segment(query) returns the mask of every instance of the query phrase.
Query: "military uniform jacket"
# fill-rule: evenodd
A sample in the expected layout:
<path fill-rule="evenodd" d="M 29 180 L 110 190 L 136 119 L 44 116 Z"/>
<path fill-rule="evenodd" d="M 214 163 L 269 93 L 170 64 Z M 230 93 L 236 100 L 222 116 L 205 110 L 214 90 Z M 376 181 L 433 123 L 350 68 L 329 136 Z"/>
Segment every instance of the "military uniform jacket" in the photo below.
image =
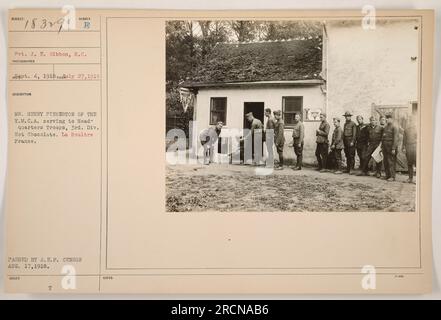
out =
<path fill-rule="evenodd" d="M 403 145 L 408 146 L 415 145 L 417 142 L 417 136 L 416 125 L 414 124 L 408 124 L 405 129 L 404 131 L 403 138 Z"/>
<path fill-rule="evenodd" d="M 261 130 L 263 129 L 263 125 L 261 121 L 260 120 L 255 118 L 252 122 L 251 125 L 250 130 L 251 128 L 251 133 L 254 134 L 255 130 Z"/>
<path fill-rule="evenodd" d="M 374 125 L 376 126 L 369 125 L 368 128 L 368 138 L 369 146 L 377 146 L 381 143 L 383 134 L 383 127 L 379 125 Z"/>
<path fill-rule="evenodd" d="M 281 119 L 275 122 L 274 135 L 274 141 L 276 146 L 283 146 L 285 142 L 284 129 L 284 121 Z"/>
<path fill-rule="evenodd" d="M 369 138 L 369 133 L 368 126 L 364 124 L 360 125 L 358 125 L 357 128 L 356 140 L 357 146 L 365 146 L 368 144 Z"/>
<path fill-rule="evenodd" d="M 356 139 L 357 129 L 357 124 L 356 126 L 355 122 L 351 121 L 347 122 L 347 120 L 344 125 L 343 134 L 344 138 L 350 141 L 355 143 Z"/>
<path fill-rule="evenodd" d="M 333 146 L 337 149 L 342 149 L 344 148 L 343 141 L 343 131 L 341 127 L 339 126 L 334 129 L 332 136 L 332 140 L 331 147 Z"/>
<path fill-rule="evenodd" d="M 293 132 L 292 136 L 294 139 L 299 141 L 299 143 L 302 143 L 304 140 L 304 126 L 302 122 L 300 121 L 296 123 L 294 123 L 293 128 Z"/>
<path fill-rule="evenodd" d="M 329 143 L 328 138 L 328 137 L 330 130 L 330 126 L 328 122 L 324 121 L 320 124 L 317 134 L 316 133 L 317 137 L 316 142 L 319 143 Z"/>
<path fill-rule="evenodd" d="M 397 149 L 398 145 L 399 135 L 399 131 L 398 127 L 393 124 L 389 124 L 384 127 L 383 132 L 383 136 L 382 141 L 383 147 L 387 150 L 393 150 Z"/>

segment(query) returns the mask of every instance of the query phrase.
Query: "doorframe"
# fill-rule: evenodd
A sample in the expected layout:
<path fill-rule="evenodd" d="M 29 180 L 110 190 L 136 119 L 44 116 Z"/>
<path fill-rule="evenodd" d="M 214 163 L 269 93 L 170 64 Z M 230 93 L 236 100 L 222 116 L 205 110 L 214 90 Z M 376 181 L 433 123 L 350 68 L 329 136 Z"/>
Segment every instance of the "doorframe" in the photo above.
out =
<path fill-rule="evenodd" d="M 242 120 L 242 129 L 245 129 L 245 127 L 244 125 L 246 120 L 245 117 L 246 112 L 245 107 L 246 104 L 249 103 L 256 103 L 262 104 L 262 111 L 263 117 L 264 118 L 260 119 L 256 117 L 254 117 L 262 121 L 262 124 L 264 124 L 265 118 L 265 102 L 263 101 L 243 101 L 243 105 Z"/>

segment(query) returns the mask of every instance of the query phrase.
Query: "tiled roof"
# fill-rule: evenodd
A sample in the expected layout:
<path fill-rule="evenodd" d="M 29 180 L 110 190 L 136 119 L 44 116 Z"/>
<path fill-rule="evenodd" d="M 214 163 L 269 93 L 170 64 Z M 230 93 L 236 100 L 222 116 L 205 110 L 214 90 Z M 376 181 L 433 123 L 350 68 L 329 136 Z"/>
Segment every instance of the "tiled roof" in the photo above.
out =
<path fill-rule="evenodd" d="M 273 41 L 242 43 L 221 43 L 217 44 L 210 55 L 199 66 L 195 71 L 193 75 L 184 82 L 183 86 L 188 86 L 206 84 L 216 84 L 240 82 L 281 81 L 321 80 L 322 60 L 322 37 L 306 38 L 282 41 Z"/>

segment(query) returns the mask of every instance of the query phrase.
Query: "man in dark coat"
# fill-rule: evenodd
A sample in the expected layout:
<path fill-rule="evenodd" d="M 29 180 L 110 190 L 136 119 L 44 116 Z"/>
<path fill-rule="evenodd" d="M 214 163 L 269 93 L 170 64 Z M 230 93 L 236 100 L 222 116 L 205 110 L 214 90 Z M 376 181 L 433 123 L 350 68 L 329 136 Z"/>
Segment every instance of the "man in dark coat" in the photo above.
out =
<path fill-rule="evenodd" d="M 417 137 L 416 120 L 414 116 L 411 116 L 408 121 L 405 130 L 404 128 L 403 141 L 403 151 L 406 155 L 408 167 L 408 172 L 409 178 L 406 182 L 413 183 L 414 173 L 414 166 L 416 166 L 416 155 Z"/>
<path fill-rule="evenodd" d="M 379 124 L 383 129 L 386 125 L 386 119 L 385 115 L 381 115 L 379 118 Z M 377 167 L 380 173 L 380 176 L 377 178 L 381 178 L 381 174 L 384 169 L 384 161 L 382 161 L 376 164 L 376 169 Z"/>
<path fill-rule="evenodd" d="M 258 165 L 262 164 L 262 158 L 263 126 L 262 122 L 258 119 L 254 118 L 253 112 L 246 113 L 246 118 L 250 125 L 250 132 L 242 139 L 247 142 L 245 144 L 245 148 L 249 148 L 249 144 L 251 144 L 253 163 L 254 165 Z"/>
<path fill-rule="evenodd" d="M 300 115 L 301 114 L 297 113 L 294 116 L 294 122 L 292 128 L 293 132 L 292 136 L 293 138 L 293 142 L 294 152 L 296 156 L 296 166 L 292 168 L 295 170 L 301 170 L 302 168 L 303 153 L 304 139 L 304 126 L 300 119 Z"/>
<path fill-rule="evenodd" d="M 369 163 L 373 153 L 377 149 L 380 144 L 382 140 L 383 131 L 383 127 L 378 124 L 377 120 L 374 116 L 370 116 L 370 123 L 367 127 L 368 131 L 368 144 L 366 152 L 364 157 L 364 161 L 361 175 L 368 175 Z M 382 162 L 376 163 L 374 160 L 375 164 L 374 164 L 376 171 L 376 177 L 379 178 L 381 177 L 381 170 Z"/>
<path fill-rule="evenodd" d="M 334 117 L 333 121 L 335 129 L 334 130 L 332 135 L 332 139 L 330 149 L 331 149 L 330 156 L 331 157 L 335 160 L 335 169 L 334 173 L 336 174 L 340 174 L 342 173 L 341 169 L 342 163 L 342 149 L 344 148 L 343 135 L 343 131 L 340 125 L 340 119 Z"/>
<path fill-rule="evenodd" d="M 355 162 L 355 150 L 356 136 L 357 130 L 355 122 L 351 120 L 352 115 L 348 110 L 344 115 L 345 119 L 346 119 L 343 130 L 343 138 L 345 157 L 346 155 L 347 167 L 345 173 L 351 174 L 351 170 L 355 169 L 354 168 Z"/>
<path fill-rule="evenodd" d="M 322 172 L 326 170 L 327 166 L 327 161 L 329 145 L 328 137 L 330 130 L 330 126 L 326 119 L 326 114 L 322 113 L 320 116 L 321 123 L 320 124 L 318 130 L 316 130 L 316 149 L 315 154 L 317 159 L 318 165 L 317 171 L 318 170 Z"/>
<path fill-rule="evenodd" d="M 395 175 L 397 155 L 398 150 L 399 129 L 394 123 L 393 117 L 391 113 L 386 114 L 386 121 L 387 123 L 383 130 L 382 144 L 382 148 L 384 159 L 384 163 L 386 175 L 385 178 L 388 181 L 395 181 Z"/>
<path fill-rule="evenodd" d="M 357 115 L 356 119 L 358 123 L 356 133 L 356 147 L 357 155 L 359 159 L 359 168 L 361 172 L 364 168 L 364 164 L 366 153 L 368 146 L 368 141 L 369 137 L 368 126 L 364 123 L 364 119 L 361 115 Z"/>
<path fill-rule="evenodd" d="M 284 166 L 284 160 L 283 151 L 285 142 L 284 129 L 284 122 L 282 118 L 282 112 L 279 110 L 275 111 L 274 112 L 274 116 L 276 120 L 275 124 L 274 133 L 274 142 L 279 158 L 279 165 L 274 169 L 279 170 L 283 170 Z"/>

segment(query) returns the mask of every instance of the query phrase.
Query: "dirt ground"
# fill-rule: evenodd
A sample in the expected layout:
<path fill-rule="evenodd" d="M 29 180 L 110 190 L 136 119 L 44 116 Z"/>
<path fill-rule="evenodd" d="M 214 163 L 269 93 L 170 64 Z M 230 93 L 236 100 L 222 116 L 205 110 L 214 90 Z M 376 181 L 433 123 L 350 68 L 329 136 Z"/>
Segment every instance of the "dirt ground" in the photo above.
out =
<path fill-rule="evenodd" d="M 292 212 L 309 211 L 329 212 L 356 211 L 378 211 L 411 212 L 415 211 L 416 185 L 405 183 L 407 175 L 397 173 L 397 181 L 390 182 L 372 177 L 357 176 L 345 174 L 338 175 L 331 173 L 320 173 L 309 167 L 298 172 L 286 167 L 283 171 L 268 171 L 264 168 L 241 165 L 211 164 L 209 166 L 199 165 L 172 165 L 167 166 L 166 187 L 166 204 L 168 212 L 201 211 L 288 211 Z"/>

